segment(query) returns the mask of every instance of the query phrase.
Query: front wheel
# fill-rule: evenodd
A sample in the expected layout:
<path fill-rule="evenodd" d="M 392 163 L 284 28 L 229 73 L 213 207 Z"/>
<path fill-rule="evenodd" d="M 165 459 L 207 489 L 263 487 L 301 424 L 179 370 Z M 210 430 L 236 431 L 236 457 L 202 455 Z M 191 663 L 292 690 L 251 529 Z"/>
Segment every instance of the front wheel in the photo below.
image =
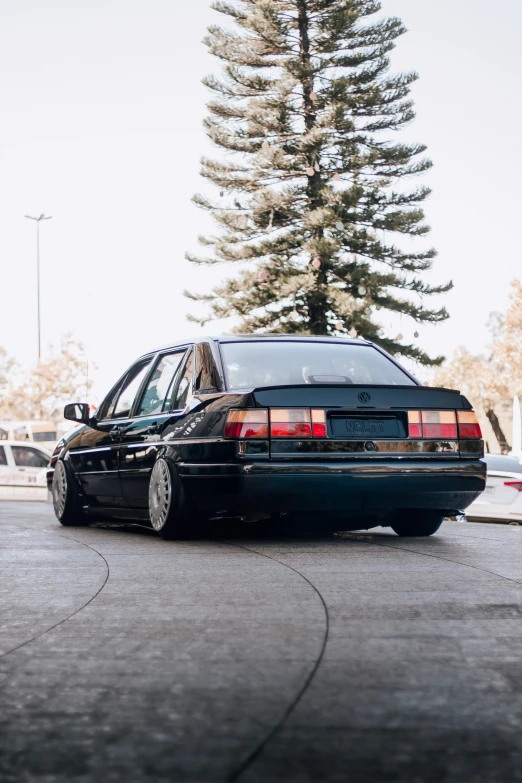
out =
<path fill-rule="evenodd" d="M 60 459 L 56 464 L 53 477 L 52 490 L 53 505 L 55 514 L 60 523 L 65 526 L 84 526 L 88 525 L 88 521 L 83 512 L 72 471 L 69 466 Z"/>
<path fill-rule="evenodd" d="M 186 540 L 197 538 L 201 532 L 201 517 L 189 504 L 183 485 L 175 469 L 164 458 L 159 458 L 152 469 L 149 487 L 149 512 L 151 525 L 159 534 L 163 538 L 169 540 Z"/>
<path fill-rule="evenodd" d="M 427 537 L 432 535 L 437 532 L 441 525 L 444 518 L 440 513 L 418 510 L 420 511 L 407 511 L 401 512 L 397 515 L 397 519 L 390 525 L 396 534 L 402 537 Z"/>

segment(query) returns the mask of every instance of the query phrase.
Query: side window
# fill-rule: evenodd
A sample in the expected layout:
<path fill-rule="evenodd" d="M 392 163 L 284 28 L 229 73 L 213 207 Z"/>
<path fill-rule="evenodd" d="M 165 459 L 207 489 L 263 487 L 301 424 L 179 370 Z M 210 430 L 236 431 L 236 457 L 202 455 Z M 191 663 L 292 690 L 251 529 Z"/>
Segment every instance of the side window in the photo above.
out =
<path fill-rule="evenodd" d="M 128 371 L 122 380 L 118 384 L 116 388 L 112 392 L 104 401 L 100 407 L 98 416 L 99 420 L 110 418 L 114 415 L 114 409 L 119 398 L 123 391 L 141 371 L 149 366 L 151 359 L 138 363 Z"/>
<path fill-rule="evenodd" d="M 47 467 L 49 461 L 48 457 L 37 449 L 31 447 L 19 446 L 12 446 L 12 453 L 16 465 L 20 467 L 25 467 L 42 468 Z"/>
<path fill-rule="evenodd" d="M 205 390 L 212 391 L 221 389 L 221 381 L 211 349 L 208 343 L 204 342 L 197 345 L 196 377 L 195 390 Z"/>
<path fill-rule="evenodd" d="M 185 408 L 189 399 L 192 395 L 194 362 L 194 352 L 191 350 L 185 365 L 181 379 L 175 391 L 175 395 L 173 403 L 171 407 L 176 410 Z"/>
<path fill-rule="evenodd" d="M 184 350 L 161 357 L 150 379 L 142 399 L 136 415 L 153 415 L 162 411 L 169 391 L 172 387 L 175 376 L 178 369 L 185 354 Z"/>
<path fill-rule="evenodd" d="M 0 466 L 6 466 L 7 464 L 7 460 L 4 446 L 0 446 Z"/>
<path fill-rule="evenodd" d="M 150 359 L 145 362 L 134 366 L 129 372 L 119 394 L 112 414 L 112 418 L 125 418 L 129 416 L 135 398 L 143 381 L 145 376 L 149 369 L 151 360 Z M 107 415 L 111 416 L 110 411 Z"/>

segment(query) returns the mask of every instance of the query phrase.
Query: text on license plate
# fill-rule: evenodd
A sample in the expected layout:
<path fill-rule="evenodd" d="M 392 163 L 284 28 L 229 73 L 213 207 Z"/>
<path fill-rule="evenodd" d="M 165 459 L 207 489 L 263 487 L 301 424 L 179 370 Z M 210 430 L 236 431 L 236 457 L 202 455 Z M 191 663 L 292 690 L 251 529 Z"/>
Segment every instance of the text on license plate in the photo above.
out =
<path fill-rule="evenodd" d="M 383 419 L 373 418 L 360 419 L 353 417 L 334 417 L 332 420 L 332 431 L 334 436 L 347 437 L 377 438 L 381 437 L 390 438 L 404 437 L 403 433 L 399 429 L 399 421 L 395 418 L 389 418 Z"/>

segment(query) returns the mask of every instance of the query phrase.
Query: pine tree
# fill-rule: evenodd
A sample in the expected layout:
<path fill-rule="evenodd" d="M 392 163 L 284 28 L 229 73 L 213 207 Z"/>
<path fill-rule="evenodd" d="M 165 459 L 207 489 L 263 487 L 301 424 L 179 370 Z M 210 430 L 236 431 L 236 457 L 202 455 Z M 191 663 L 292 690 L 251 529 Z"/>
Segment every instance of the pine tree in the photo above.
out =
<path fill-rule="evenodd" d="M 420 203 L 431 193 L 427 187 L 402 187 L 402 181 L 427 170 L 432 163 L 423 156 L 425 145 L 391 142 L 389 136 L 415 118 L 409 92 L 416 73 L 389 75 L 389 53 L 405 29 L 399 19 L 375 17 L 381 8 L 378 0 L 216 0 L 212 8 L 234 21 L 235 28 L 210 27 L 205 42 L 212 53 L 224 62 L 223 78 L 209 77 L 204 82 L 216 97 L 207 105 L 211 115 L 204 121 L 210 139 L 229 154 L 223 161 L 202 159 L 202 175 L 220 189 L 219 202 L 197 194 L 193 202 L 211 213 L 221 228 L 219 237 L 200 237 L 200 242 L 213 250 L 210 258 L 186 257 L 196 264 L 243 262 L 239 276 L 228 279 L 208 295 L 187 294 L 191 299 L 209 302 L 212 318 L 239 317 L 238 332 L 357 334 L 378 343 L 387 350 L 429 364 L 440 364 L 442 357 L 432 358 L 413 344 L 385 335 L 377 309 L 406 315 L 418 323 L 437 323 L 449 317 L 445 309 L 427 309 L 421 304 L 424 296 L 448 291 L 452 284 L 431 287 L 421 277 L 431 267 L 436 251 L 415 252 L 397 246 L 400 237 L 422 237 L 429 232 Z"/>

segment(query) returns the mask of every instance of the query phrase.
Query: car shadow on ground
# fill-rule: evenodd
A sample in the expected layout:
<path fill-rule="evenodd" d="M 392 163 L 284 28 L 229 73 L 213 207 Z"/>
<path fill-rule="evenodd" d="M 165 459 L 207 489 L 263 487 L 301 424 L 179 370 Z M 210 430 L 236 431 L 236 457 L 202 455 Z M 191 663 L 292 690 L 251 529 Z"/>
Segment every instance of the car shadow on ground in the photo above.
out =
<path fill-rule="evenodd" d="M 190 540 L 204 543 L 218 540 L 243 541 L 256 541 L 265 543 L 286 541 L 290 542 L 307 541 L 316 543 L 327 542 L 358 541 L 385 540 L 390 539 L 397 540 L 397 535 L 390 530 L 385 528 L 351 530 L 345 531 L 341 530 L 307 529 L 296 526 L 295 530 L 290 531 L 286 528 L 277 529 L 277 525 L 273 523 L 265 526 L 261 524 L 228 523 L 207 526 L 205 530 Z M 90 528 L 109 531 L 114 531 L 115 534 L 126 534 L 161 539 L 157 532 L 145 524 L 130 522 L 115 522 L 107 520 L 91 523 Z"/>

